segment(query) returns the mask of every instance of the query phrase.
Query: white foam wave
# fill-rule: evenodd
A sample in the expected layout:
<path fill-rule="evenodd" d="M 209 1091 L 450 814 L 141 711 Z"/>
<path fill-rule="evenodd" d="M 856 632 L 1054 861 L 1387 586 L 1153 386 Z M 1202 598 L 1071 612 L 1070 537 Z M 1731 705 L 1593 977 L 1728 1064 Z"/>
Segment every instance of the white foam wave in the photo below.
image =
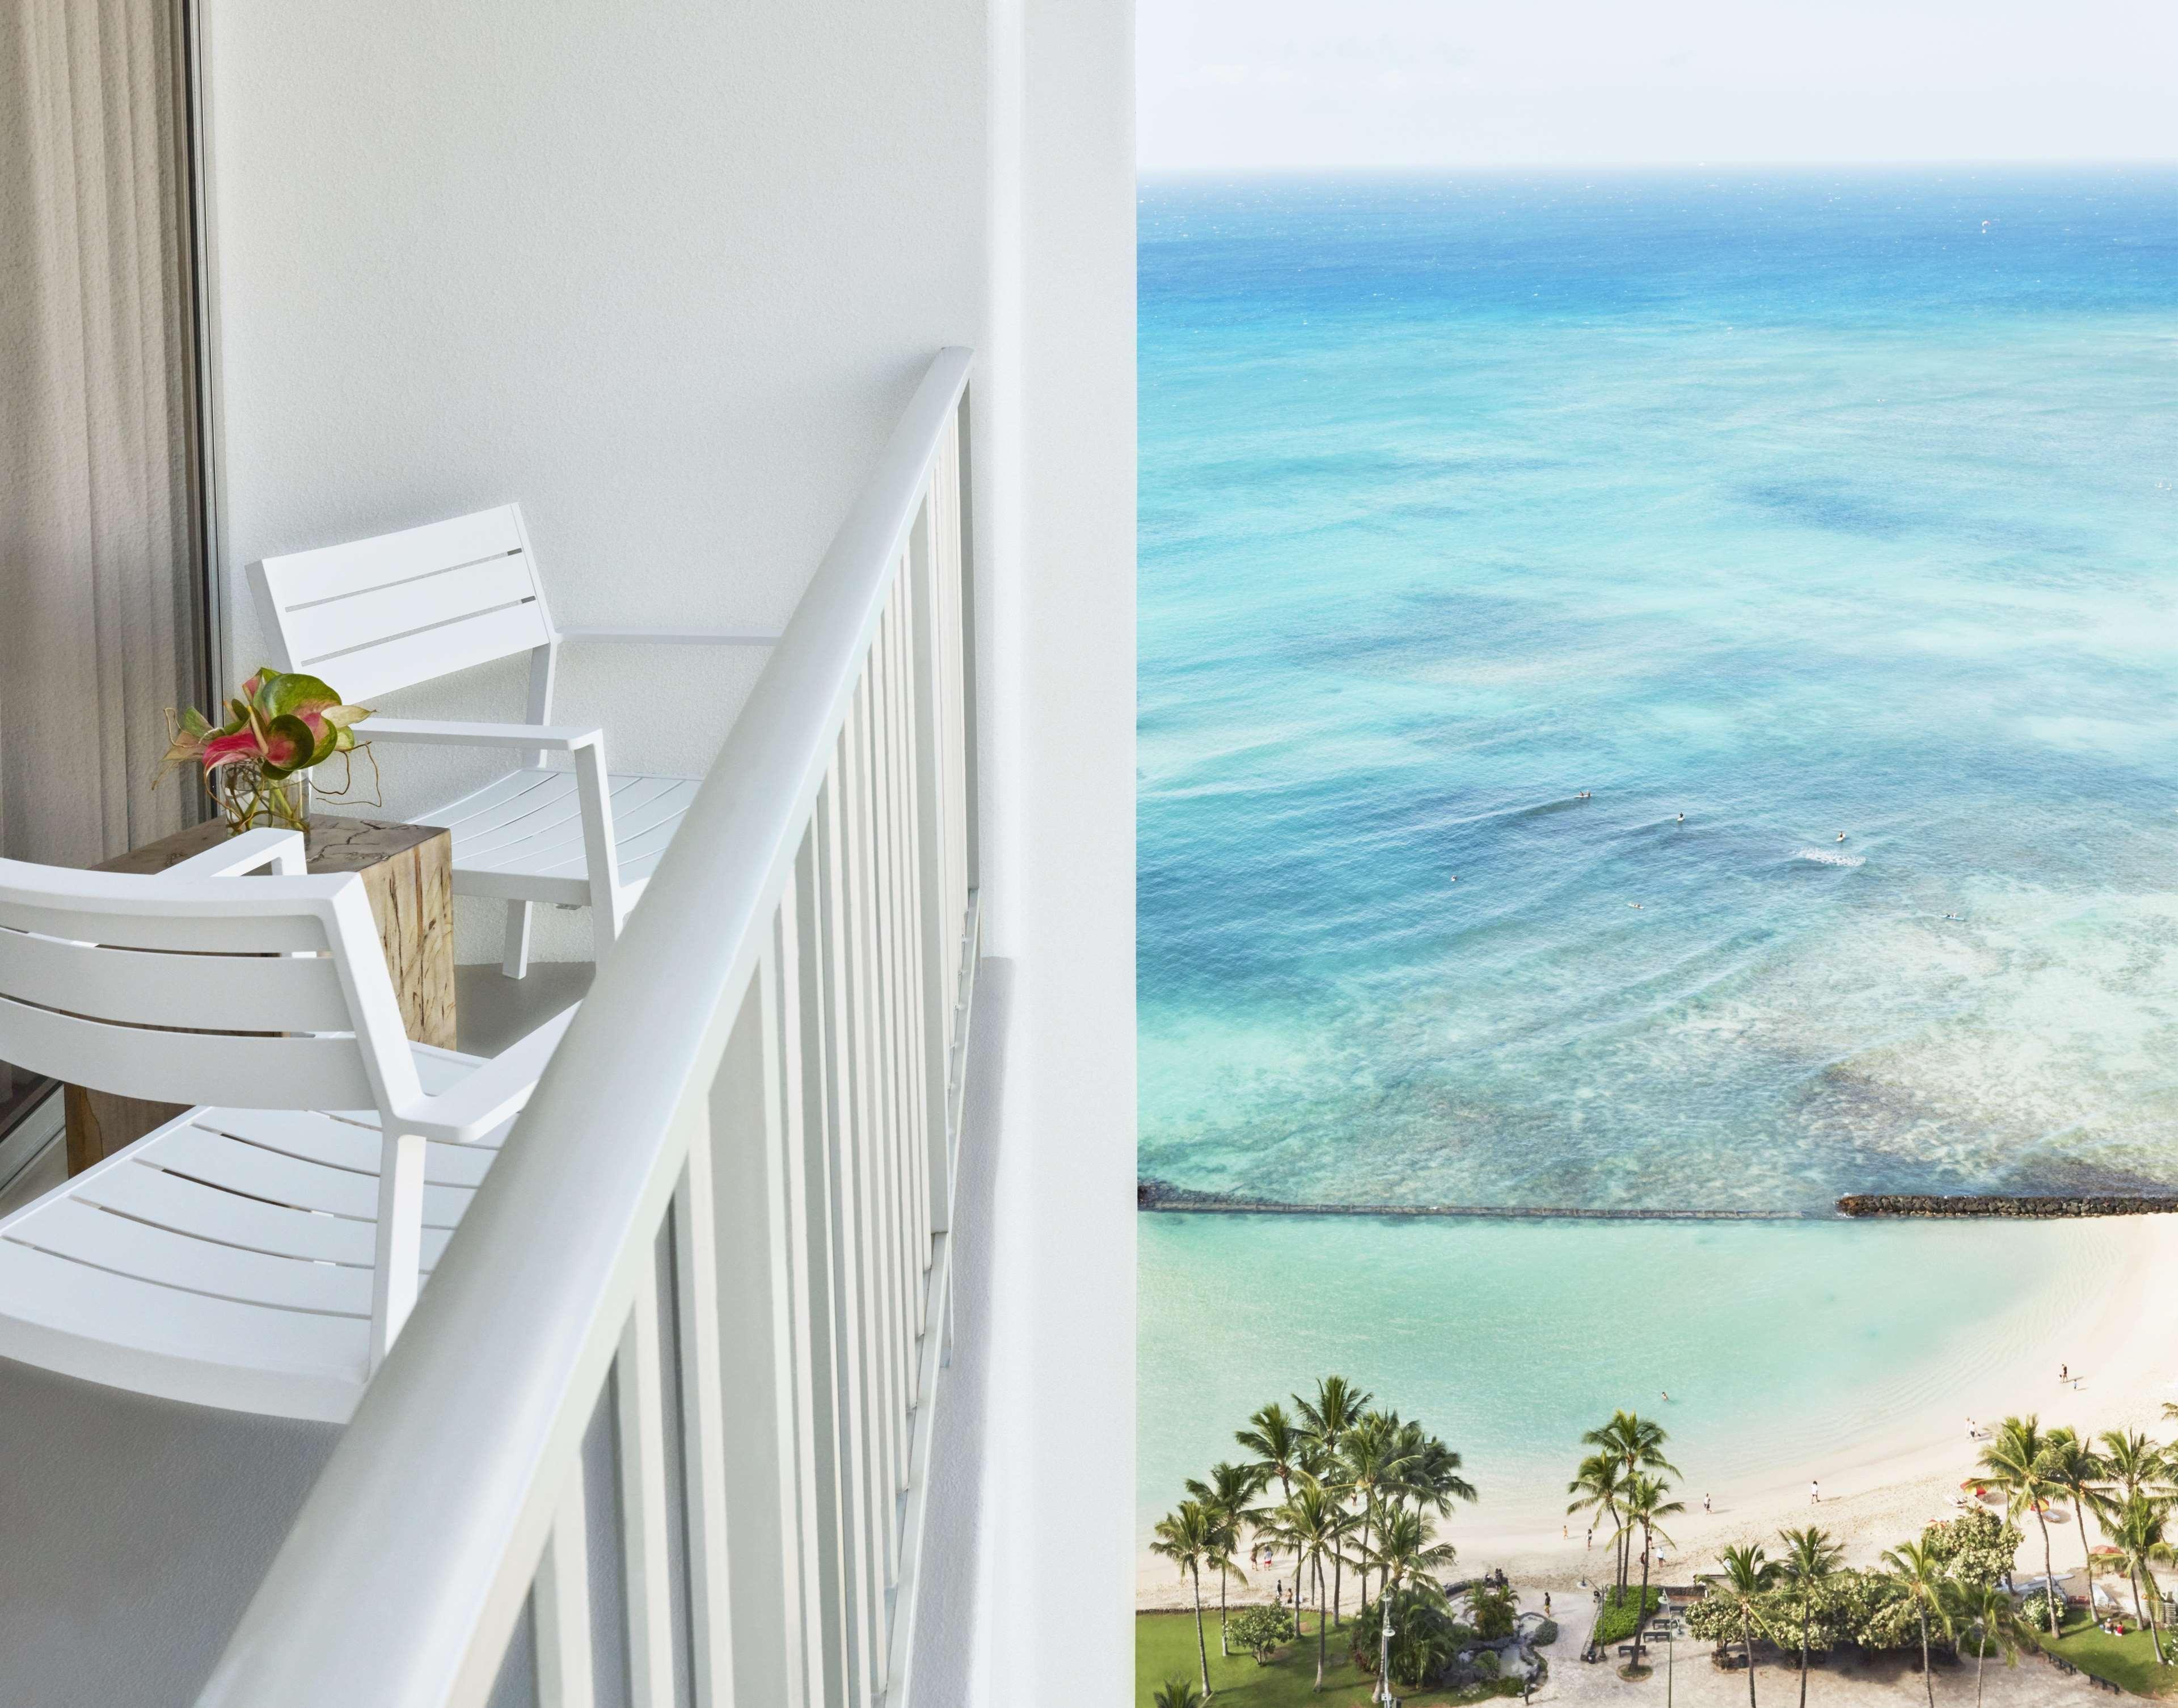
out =
<path fill-rule="evenodd" d="M 1866 863 L 1863 857 L 1820 848 L 1803 848 L 1797 851 L 1793 857 L 1822 864 L 1842 868 L 1859 868 Z"/>

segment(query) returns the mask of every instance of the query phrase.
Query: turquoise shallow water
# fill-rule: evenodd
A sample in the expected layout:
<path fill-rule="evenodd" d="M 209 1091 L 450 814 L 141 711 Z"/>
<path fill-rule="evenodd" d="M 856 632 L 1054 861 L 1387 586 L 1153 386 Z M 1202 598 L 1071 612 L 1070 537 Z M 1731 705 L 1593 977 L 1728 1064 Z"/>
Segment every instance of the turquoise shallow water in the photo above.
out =
<path fill-rule="evenodd" d="M 1188 1184 L 1344 1201 L 1818 1207 L 1841 1191 L 2052 1187 L 2178 1179 L 2178 897 L 2170 853 L 2177 821 L 2178 177 L 2006 178 L 1557 179 L 1151 184 L 1141 203 L 1141 968 L 1143 1169 Z"/>
<path fill-rule="evenodd" d="M 2028 1190 L 2178 1182 L 2178 174 L 2112 173 L 1151 183 L 1141 205 L 1140 959 L 1142 1169 L 1181 1183 L 1316 1201 L 1820 1208 L 1842 1191 Z M 1591 1414 L 1652 1397 L 1657 1301 L 1671 1299 L 1689 1356 L 1671 1371 L 1674 1430 L 1718 1481 L 1828 1441 L 1840 1452 L 2059 1319 L 2078 1291 L 2052 1229 L 1143 1219 L 1141 1476 L 1145 1521 L 1218 1454 L 1250 1408 L 1338 1367 L 1443 1428 L 1490 1490 L 1548 1487 Z"/>
<path fill-rule="evenodd" d="M 2099 1279 L 2074 1228 L 2063 1224 L 1447 1223 L 1158 1215 L 1140 1218 L 1139 1522 L 1143 1534 L 1208 1464 L 1236 1455 L 1232 1434 L 1254 1410 L 1340 1371 L 1461 1449 L 1484 1502 L 1453 1521 L 1456 1535 L 1540 1514 L 1551 1524 L 1583 1432 L 1625 1405 L 1664 1419 L 1693 1498 L 1755 1479 L 1768 1466 L 1812 1464 L 1832 1473 L 1889 1425 L 1938 1412 L 1946 1430 L 1967 1409 L 1951 1403 L 1994 1359 L 2048 1338 Z"/>

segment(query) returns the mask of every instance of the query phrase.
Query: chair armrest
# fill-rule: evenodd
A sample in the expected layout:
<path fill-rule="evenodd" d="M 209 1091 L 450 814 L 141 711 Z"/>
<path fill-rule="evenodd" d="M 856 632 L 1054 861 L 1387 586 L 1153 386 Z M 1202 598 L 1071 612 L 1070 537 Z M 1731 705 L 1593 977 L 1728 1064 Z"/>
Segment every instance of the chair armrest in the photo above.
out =
<path fill-rule="evenodd" d="M 635 643 L 742 646 L 764 646 L 776 643 L 780 638 L 778 632 L 698 630 L 661 630 L 613 627 L 562 627 L 558 632 L 561 639 L 580 639 Z"/>
<path fill-rule="evenodd" d="M 601 729 L 535 725 L 397 719 L 374 717 L 355 726 L 362 741 L 385 739 L 430 744 L 506 747 L 571 752 L 602 742 Z"/>
<path fill-rule="evenodd" d="M 523 1108 L 580 1005 L 572 1005 L 490 1059 L 445 1092 L 424 1098 L 408 1110 L 395 1112 L 402 1130 L 442 1141 L 468 1143 L 482 1137 Z"/>
<path fill-rule="evenodd" d="M 238 876 L 269 868 L 282 875 L 301 876 L 306 873 L 304 837 L 298 830 L 268 829 L 252 829 L 167 868 L 157 876 L 194 879 Z"/>

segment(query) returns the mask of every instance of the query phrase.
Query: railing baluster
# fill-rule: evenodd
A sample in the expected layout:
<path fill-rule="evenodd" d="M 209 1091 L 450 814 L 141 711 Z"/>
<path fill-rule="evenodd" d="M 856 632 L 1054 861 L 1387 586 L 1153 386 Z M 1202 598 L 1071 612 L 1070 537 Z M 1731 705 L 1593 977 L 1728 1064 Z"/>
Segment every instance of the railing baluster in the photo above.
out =
<path fill-rule="evenodd" d="M 570 1470 L 532 1591 L 539 1708 L 592 1708 L 595 1693 L 588 1577 L 588 1532 L 584 1481 L 579 1451 Z"/>
<path fill-rule="evenodd" d="M 894 837 L 897 869 L 899 979 L 902 1021 L 899 1065 L 906 1114 L 905 1126 L 913 1185 L 909 1228 L 916 1260 L 913 1273 L 918 1338 L 928 1328 L 928 1280 L 931 1262 L 930 1180 L 919 1064 L 922 1035 L 918 946 L 921 914 L 920 895 L 916 876 L 917 811 L 913 675 L 911 648 L 917 562 L 928 518 L 927 509 L 911 529 L 895 599 L 891 635 L 895 791 Z"/>
<path fill-rule="evenodd" d="M 900 1235 L 900 1275 L 905 1303 L 903 1355 L 911 1376 L 916 1366 L 915 1347 L 921 1328 L 923 1265 L 914 1204 L 917 1195 L 916 1150 L 904 1071 L 906 1025 L 902 943 L 905 935 L 899 855 L 899 731 L 896 649 L 900 602 L 898 579 L 878 631 L 877 649 L 882 714 L 879 775 L 881 782 L 880 867 L 884 878 L 888 1015 L 887 1082 L 893 1114 L 893 1136 L 898 1169 L 896 1211 Z M 917 1403 L 911 1378 L 904 1398 L 910 1414 Z"/>
<path fill-rule="evenodd" d="M 824 1623 L 822 1616 L 824 1563 L 818 1524 L 817 1377 L 819 1338 L 813 1299 L 806 1088 L 802 1051 L 805 1014 L 801 992 L 800 862 L 798 857 L 788 876 L 774 918 L 774 933 L 764 997 L 766 1038 L 774 1047 L 770 1062 L 776 1098 L 770 1131 L 779 1142 L 785 1218 L 779 1229 L 786 1306 L 781 1322 L 791 1390 L 781 1422 L 791 1429 L 791 1488 L 788 1492 L 789 1523 L 799 1570 L 799 1634 L 804 1653 L 804 1695 L 810 1703 L 827 1701 Z"/>
<path fill-rule="evenodd" d="M 731 1613 L 726 1563 L 725 1454 L 719 1322 L 720 1305 L 710 1129 L 708 1109 L 699 1109 L 673 1206 L 673 1242 L 677 1291 L 681 1389 L 695 1708 L 727 1708 L 734 1700 L 728 1644 Z"/>
<path fill-rule="evenodd" d="M 871 1660 L 877 1648 L 874 1620 L 882 1606 L 881 1547 L 875 1546 L 871 1528 L 868 1354 L 863 1252 L 858 1216 L 859 1170 L 848 1032 L 840 858 L 840 796 L 841 766 L 836 745 L 835 758 L 815 803 L 810 838 L 813 869 L 810 884 L 825 1049 L 826 1101 L 832 1167 L 827 1210 L 830 1219 L 834 1298 L 844 1605 L 841 1612 L 847 1703 L 866 1708 L 878 1689 Z"/>
<path fill-rule="evenodd" d="M 897 1533 L 890 1514 L 900 1425 L 894 1401 L 899 1384 L 894 1281 L 885 1202 L 888 1188 L 874 1056 L 873 931 L 870 916 L 867 674 L 855 693 L 845 742 L 849 775 L 842 824 L 845 901 L 849 929 L 849 991 L 851 1003 L 859 1133 L 860 1212 L 870 1308 L 866 1321 L 873 1380 L 869 1396 L 875 1453 L 870 1494 L 880 1555 L 880 1596 L 895 1580 Z"/>
<path fill-rule="evenodd" d="M 912 1404 L 912 1320 L 906 1218 L 902 1207 L 906 1188 L 899 1116 L 894 977 L 895 944 L 889 846 L 889 710 L 884 639 L 892 610 L 889 599 L 873 636 L 867 676 L 871 725 L 870 765 L 871 803 L 869 850 L 875 932 L 875 978 L 880 1127 L 885 1154 L 886 1210 L 894 1297 L 896 1367 L 902 1378 L 892 1399 L 896 1414 L 904 1418 Z M 904 1424 L 897 1438 L 901 1451 L 895 1461 L 895 1476 L 904 1479 L 907 1437 Z"/>
<path fill-rule="evenodd" d="M 785 1234 L 788 1213 L 778 1067 L 771 1041 L 769 943 L 739 1008 L 710 1096 L 716 1161 L 733 1163 L 714 1175 L 721 1367 L 733 1399 L 736 1425 L 725 1467 L 731 1661 L 735 1703 L 802 1704 L 806 1687 L 793 1437 L 795 1425 L 786 1317 L 790 1303 Z"/>
<path fill-rule="evenodd" d="M 615 1374 L 631 1700 L 636 1708 L 670 1708 L 674 1697 L 672 1596 L 668 1531 L 659 1298 L 654 1263 L 638 1283 L 616 1364 Z"/>

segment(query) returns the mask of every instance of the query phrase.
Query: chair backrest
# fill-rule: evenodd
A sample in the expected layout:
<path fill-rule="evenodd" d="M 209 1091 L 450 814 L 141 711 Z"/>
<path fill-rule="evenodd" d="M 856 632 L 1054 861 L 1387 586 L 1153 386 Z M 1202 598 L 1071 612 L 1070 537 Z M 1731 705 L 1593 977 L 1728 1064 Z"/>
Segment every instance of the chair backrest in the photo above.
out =
<path fill-rule="evenodd" d="M 176 878 L 93 873 L 0 859 L 0 1059 L 75 1084 L 150 1101 L 284 1109 L 378 1109 L 383 1115 L 411 1103 L 420 1089 L 361 879 L 352 873 L 332 877 Z"/>
<path fill-rule="evenodd" d="M 533 676 L 557 643 L 518 505 L 509 506 L 342 545 L 265 558 L 248 567 L 251 585 L 279 656 L 276 667 L 321 676 L 351 703 L 518 653 L 532 654 Z"/>

